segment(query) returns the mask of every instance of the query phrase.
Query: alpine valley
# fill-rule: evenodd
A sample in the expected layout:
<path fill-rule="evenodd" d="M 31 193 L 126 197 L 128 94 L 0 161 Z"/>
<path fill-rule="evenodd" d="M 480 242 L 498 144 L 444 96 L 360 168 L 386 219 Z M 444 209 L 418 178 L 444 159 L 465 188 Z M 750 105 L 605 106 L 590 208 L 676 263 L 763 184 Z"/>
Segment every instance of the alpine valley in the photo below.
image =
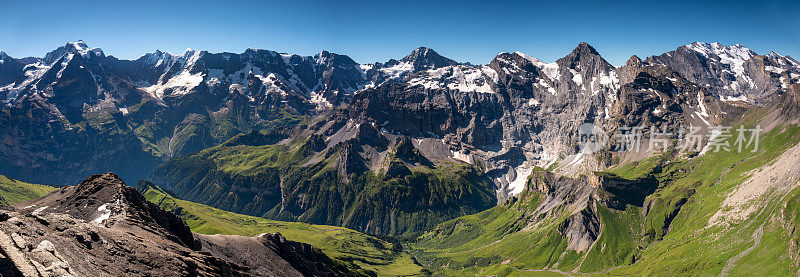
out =
<path fill-rule="evenodd" d="M 0 276 L 120 276 L 124 274 L 166 276 L 235 276 L 586 275 L 799 275 L 800 263 L 800 61 L 774 52 L 758 54 L 742 45 L 695 42 L 644 60 L 634 55 L 622 66 L 611 65 L 588 43 L 581 43 L 564 57 L 549 63 L 520 52 L 500 53 L 487 65 L 455 62 L 424 46 L 397 60 L 360 65 L 347 56 L 324 51 L 309 57 L 258 49 L 235 53 L 212 53 L 188 49 L 182 55 L 156 51 L 134 60 L 121 60 L 77 40 L 39 57 L 13 58 L 0 51 L 0 175 L 0 260 Z M 683 133 L 689 125 L 702 135 L 695 150 L 657 136 L 664 133 Z M 632 126 L 641 128 L 643 151 L 618 149 Z M 587 125 L 604 131 L 597 151 L 587 151 L 581 133 Z M 737 130 L 758 130 L 759 141 L 739 152 Z M 732 151 L 718 151 L 721 144 Z"/>

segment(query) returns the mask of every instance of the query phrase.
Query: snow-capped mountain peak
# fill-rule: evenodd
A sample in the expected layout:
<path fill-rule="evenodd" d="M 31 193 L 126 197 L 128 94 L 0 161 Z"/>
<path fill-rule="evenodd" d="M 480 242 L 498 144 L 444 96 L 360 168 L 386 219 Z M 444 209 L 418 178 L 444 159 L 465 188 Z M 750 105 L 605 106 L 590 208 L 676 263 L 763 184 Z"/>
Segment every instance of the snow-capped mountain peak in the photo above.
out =
<path fill-rule="evenodd" d="M 736 77 L 747 81 L 748 83 L 752 83 L 749 77 L 745 76 L 744 63 L 757 54 L 753 51 L 740 44 L 736 44 L 728 46 L 723 45 L 718 42 L 711 43 L 697 42 L 691 43 L 693 44 L 686 45 L 686 47 L 701 54 L 706 57 L 717 61 L 730 67 Z"/>
<path fill-rule="evenodd" d="M 83 40 L 79 40 L 75 42 L 71 42 L 67 44 L 68 48 L 71 48 L 77 53 L 84 57 L 88 57 L 88 55 L 93 54 L 98 56 L 102 56 L 104 55 L 103 51 L 99 48 L 90 48 Z"/>
<path fill-rule="evenodd" d="M 192 55 L 193 54 L 198 51 L 191 48 L 186 48 L 183 53 L 182 56 Z"/>
<path fill-rule="evenodd" d="M 555 80 L 559 78 L 558 72 L 558 66 L 555 62 L 551 63 L 546 63 L 540 60 L 522 52 L 517 51 L 513 53 L 529 61 L 534 65 L 544 72 L 546 76 L 552 80 Z"/>
<path fill-rule="evenodd" d="M 84 51 L 90 48 L 88 46 L 83 40 L 79 40 L 75 42 L 68 42 L 67 45 L 70 46 L 79 51 Z"/>
<path fill-rule="evenodd" d="M 517 55 L 518 55 L 530 61 L 534 64 L 539 65 L 537 64 L 543 63 L 542 61 L 529 55 L 519 51 L 517 51 L 513 53 Z"/>
<path fill-rule="evenodd" d="M 180 57 L 181 60 L 185 62 L 184 64 L 184 68 L 189 69 L 191 69 L 201 57 L 201 54 L 205 51 L 200 51 L 189 48 L 188 47 Z"/>
<path fill-rule="evenodd" d="M 137 59 L 142 61 L 146 64 L 150 65 L 154 67 L 158 67 L 163 64 L 167 64 L 176 58 L 170 53 L 157 50 L 152 53 L 148 53 Z"/>
<path fill-rule="evenodd" d="M 736 44 L 727 46 L 722 44 L 718 42 L 711 43 L 699 42 L 695 42 L 684 46 L 690 49 L 705 55 L 714 54 L 722 58 L 726 58 L 732 60 L 746 60 L 756 55 L 756 53 L 748 48 L 740 44 Z"/>
<path fill-rule="evenodd" d="M 85 59 L 89 59 L 93 57 L 103 57 L 105 56 L 103 52 L 100 48 L 90 48 L 83 40 L 79 40 L 75 42 L 67 42 L 64 46 L 60 47 L 55 50 L 48 53 L 42 61 L 46 64 L 51 64 L 55 62 L 65 55 L 70 54 L 74 54 L 82 56 Z"/>
<path fill-rule="evenodd" d="M 457 65 L 458 63 L 451 59 L 442 56 L 432 49 L 425 47 L 419 47 L 411 52 L 411 53 L 399 61 L 402 63 L 407 63 L 412 64 L 415 70 L 426 69 L 424 68 L 430 69 L 443 67 L 453 65 Z"/>

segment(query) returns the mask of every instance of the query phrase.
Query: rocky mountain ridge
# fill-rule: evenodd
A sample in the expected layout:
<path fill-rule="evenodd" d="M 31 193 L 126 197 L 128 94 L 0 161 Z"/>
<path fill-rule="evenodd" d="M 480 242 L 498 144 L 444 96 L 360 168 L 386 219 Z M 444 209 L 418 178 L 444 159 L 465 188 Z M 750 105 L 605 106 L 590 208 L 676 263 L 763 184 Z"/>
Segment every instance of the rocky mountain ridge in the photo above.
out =
<path fill-rule="evenodd" d="M 309 245 L 288 241 L 279 234 L 264 234 L 254 237 L 216 235 L 212 236 L 194 234 L 180 218 L 147 201 L 134 189 L 127 186 L 113 173 L 95 175 L 78 185 L 63 188 L 44 197 L 17 204 L 13 208 L 7 207 L 0 210 L 0 253 L 3 261 L 0 271 L 5 276 L 117 276 L 125 274 L 168 276 L 186 275 L 201 276 L 324 276 L 362 274 L 351 272 Z"/>

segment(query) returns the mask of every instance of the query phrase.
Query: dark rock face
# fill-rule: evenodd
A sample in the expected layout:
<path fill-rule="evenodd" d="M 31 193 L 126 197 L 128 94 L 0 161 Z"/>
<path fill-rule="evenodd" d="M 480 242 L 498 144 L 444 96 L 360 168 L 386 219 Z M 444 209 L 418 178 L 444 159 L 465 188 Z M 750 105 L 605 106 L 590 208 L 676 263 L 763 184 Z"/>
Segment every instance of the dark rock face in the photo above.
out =
<path fill-rule="evenodd" d="M 600 235 L 601 229 L 600 217 L 596 213 L 594 207 L 594 203 L 589 203 L 585 208 L 570 216 L 562 222 L 559 225 L 557 229 L 566 239 L 568 243 L 568 249 L 583 250 L 588 250 Z"/>
<path fill-rule="evenodd" d="M 4 86 L 10 83 L 13 83 L 16 79 L 22 72 L 24 65 L 13 58 L 9 56 L 4 52 L 0 51 L 0 86 Z M 6 98 L 4 94 L 0 94 L 0 97 Z"/>
<path fill-rule="evenodd" d="M 652 177 L 646 177 L 634 180 L 630 180 L 607 174 L 598 175 L 600 185 L 599 190 L 600 201 L 609 207 L 619 210 L 624 210 L 627 205 L 631 205 L 639 207 L 643 207 L 645 198 L 654 192 L 658 186 L 658 180 Z"/>
<path fill-rule="evenodd" d="M 627 65 L 618 69 L 625 74 L 631 80 L 621 88 L 619 100 L 609 114 L 610 118 L 606 122 L 607 129 L 614 135 L 618 126 L 644 126 L 648 128 L 652 127 L 665 132 L 677 132 L 682 125 L 690 125 L 704 127 L 710 124 L 717 124 L 721 122 L 724 110 L 730 108 L 727 104 L 715 98 L 709 90 L 690 82 L 669 67 L 658 65 L 652 66 L 630 61 Z"/>
<path fill-rule="evenodd" d="M 334 276 L 354 274 L 309 245 L 287 241 L 278 234 L 264 234 L 251 238 L 236 236 L 208 236 L 192 234 L 184 222 L 174 215 L 148 202 L 134 189 L 127 186 L 114 174 L 108 173 L 93 176 L 78 185 L 63 188 L 44 197 L 15 205 L 16 211 L 0 208 L 0 272 L 5 276 L 120 276 L 124 275 L 183 276 Z"/>
<path fill-rule="evenodd" d="M 625 210 L 627 205 L 642 207 L 647 203 L 643 202 L 647 196 L 653 193 L 658 185 L 658 181 L 654 178 L 648 177 L 635 180 L 629 180 L 605 173 L 599 172 L 592 173 L 574 178 L 570 177 L 560 176 L 542 169 L 534 170 L 526 186 L 526 190 L 519 199 L 515 198 L 510 202 L 512 207 L 519 201 L 519 206 L 527 207 L 526 201 L 531 201 L 529 197 L 533 194 L 540 195 L 534 199 L 540 201 L 534 210 L 525 210 L 526 225 L 535 224 L 561 218 L 565 214 L 569 215 L 562 221 L 558 222 L 556 229 L 566 240 L 568 249 L 579 251 L 587 251 L 600 236 L 601 228 L 601 218 L 598 213 L 598 208 L 609 208 L 617 210 Z"/>

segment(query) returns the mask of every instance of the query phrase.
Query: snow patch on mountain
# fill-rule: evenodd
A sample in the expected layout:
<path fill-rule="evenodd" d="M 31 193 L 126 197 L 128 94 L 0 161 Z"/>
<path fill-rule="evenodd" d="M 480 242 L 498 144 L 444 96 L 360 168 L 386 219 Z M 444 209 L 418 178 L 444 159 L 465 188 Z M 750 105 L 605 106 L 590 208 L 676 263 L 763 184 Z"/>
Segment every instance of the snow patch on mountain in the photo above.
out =
<path fill-rule="evenodd" d="M 201 51 L 197 51 L 190 48 L 187 48 L 184 52 L 182 56 L 182 58 L 186 60 L 186 63 L 184 67 L 189 69 L 193 67 L 199 59 L 201 55 Z"/>
<path fill-rule="evenodd" d="M 76 42 L 71 42 L 67 44 L 72 47 L 75 51 L 83 57 L 88 58 L 90 54 L 91 53 L 97 56 L 102 56 L 104 55 L 103 51 L 99 48 L 90 48 L 84 41 L 80 40 Z"/>
<path fill-rule="evenodd" d="M 446 88 L 466 92 L 494 93 L 491 82 L 496 83 L 499 79 L 497 72 L 487 66 L 479 66 L 457 65 L 434 69 L 430 69 L 408 81 L 408 84 L 413 86 L 420 85 L 427 89 L 439 89 Z"/>
<path fill-rule="evenodd" d="M 748 102 L 748 97 L 744 95 L 739 95 L 741 96 L 721 96 L 720 99 L 727 102 L 730 101 L 737 101 Z"/>
<path fill-rule="evenodd" d="M 703 93 L 698 91 L 698 101 L 700 110 L 698 114 L 702 116 L 707 118 L 709 115 L 707 112 L 707 110 L 704 104 Z"/>
<path fill-rule="evenodd" d="M 278 84 L 283 83 L 279 79 L 274 73 L 271 73 L 265 77 L 261 75 L 253 75 L 257 78 L 262 82 L 266 89 L 265 93 L 268 95 L 272 93 L 279 93 L 282 95 L 286 95 L 286 93 Z"/>
<path fill-rule="evenodd" d="M 547 77 L 554 81 L 560 78 L 559 69 L 558 64 L 554 62 L 552 63 L 546 63 L 542 61 L 527 54 L 518 51 L 513 53 L 518 55 L 528 60 L 544 72 Z"/>
<path fill-rule="evenodd" d="M 452 158 L 456 160 L 459 160 L 465 162 L 469 164 L 472 164 L 473 162 L 472 156 L 464 153 L 463 151 L 452 151 Z"/>
<path fill-rule="evenodd" d="M 309 100 L 311 103 L 315 104 L 318 110 L 329 109 L 333 107 L 333 106 L 330 102 L 325 99 L 323 95 L 312 91 L 309 96 L 311 96 Z"/>
<path fill-rule="evenodd" d="M 159 84 L 144 88 L 144 90 L 157 99 L 162 99 L 169 89 L 170 95 L 185 95 L 189 93 L 202 82 L 204 77 L 202 73 L 191 74 L 188 70 L 184 70 L 178 75 L 173 77 L 163 84 Z"/>
<path fill-rule="evenodd" d="M 110 218 L 111 214 L 111 210 L 107 208 L 108 204 L 104 204 L 100 206 L 99 206 L 97 210 L 100 214 L 99 216 L 92 221 L 92 223 L 97 224 L 101 224 L 106 220 Z"/>
<path fill-rule="evenodd" d="M 744 63 L 751 58 L 756 55 L 756 53 L 740 44 L 736 44 L 728 46 L 724 46 L 718 42 L 711 43 L 695 42 L 685 46 L 690 49 L 701 54 L 707 58 L 716 60 L 729 66 L 733 72 L 735 77 L 744 81 L 751 87 L 755 87 L 755 84 L 751 78 L 745 74 Z"/>
<path fill-rule="evenodd" d="M 163 64 L 169 65 L 175 61 L 176 57 L 168 52 L 164 52 L 157 50 L 153 53 L 148 53 L 139 58 L 145 62 L 143 63 L 150 65 L 154 67 L 159 67 Z"/>
<path fill-rule="evenodd" d="M 515 170 L 514 178 L 509 180 L 508 187 L 511 191 L 510 190 L 511 195 L 516 195 L 522 192 L 524 189 L 528 180 L 528 178 L 532 173 L 532 166 L 526 163 L 521 164 L 523 165 L 518 166 Z"/>
<path fill-rule="evenodd" d="M 780 74 L 784 72 L 785 70 L 785 69 L 777 67 L 771 66 L 765 66 L 765 70 L 769 72 L 775 73 L 776 74 Z"/>
<path fill-rule="evenodd" d="M 38 63 L 26 65 L 23 70 L 24 80 L 18 83 L 12 83 L 4 87 L 0 87 L 0 92 L 6 92 L 6 99 L 1 99 L 7 103 L 13 101 L 21 92 L 30 86 L 34 89 L 36 89 L 35 82 L 41 78 L 47 71 L 51 67 L 46 65 L 42 62 L 36 62 Z"/>
<path fill-rule="evenodd" d="M 484 76 L 490 76 L 495 83 L 498 77 L 496 72 L 492 69 L 487 67 L 482 67 L 476 68 L 465 66 L 454 66 L 452 69 L 452 77 L 448 78 L 450 81 L 448 84 L 448 88 L 463 91 L 471 91 L 485 93 L 494 93 L 490 83 L 488 81 Z"/>
<path fill-rule="evenodd" d="M 401 62 L 396 65 L 390 67 L 384 68 L 379 69 L 382 73 L 388 76 L 388 79 L 398 79 L 404 75 L 404 74 L 413 70 L 414 68 L 412 63 L 406 62 Z"/>
<path fill-rule="evenodd" d="M 617 74 L 614 70 L 609 72 L 605 73 L 598 78 L 597 76 L 592 77 L 592 80 L 590 84 L 593 94 L 597 94 L 605 88 L 613 92 L 620 88 L 619 81 Z M 610 98 L 614 98 L 610 95 L 609 96 Z"/>
<path fill-rule="evenodd" d="M 551 86 L 543 79 L 540 78 L 537 83 L 540 86 L 547 90 L 547 92 L 551 93 L 552 95 L 556 95 L 556 90 Z"/>
<path fill-rule="evenodd" d="M 569 69 L 570 73 L 574 76 L 572 76 L 572 80 L 575 84 L 583 89 L 583 79 L 582 74 L 573 69 Z"/>

